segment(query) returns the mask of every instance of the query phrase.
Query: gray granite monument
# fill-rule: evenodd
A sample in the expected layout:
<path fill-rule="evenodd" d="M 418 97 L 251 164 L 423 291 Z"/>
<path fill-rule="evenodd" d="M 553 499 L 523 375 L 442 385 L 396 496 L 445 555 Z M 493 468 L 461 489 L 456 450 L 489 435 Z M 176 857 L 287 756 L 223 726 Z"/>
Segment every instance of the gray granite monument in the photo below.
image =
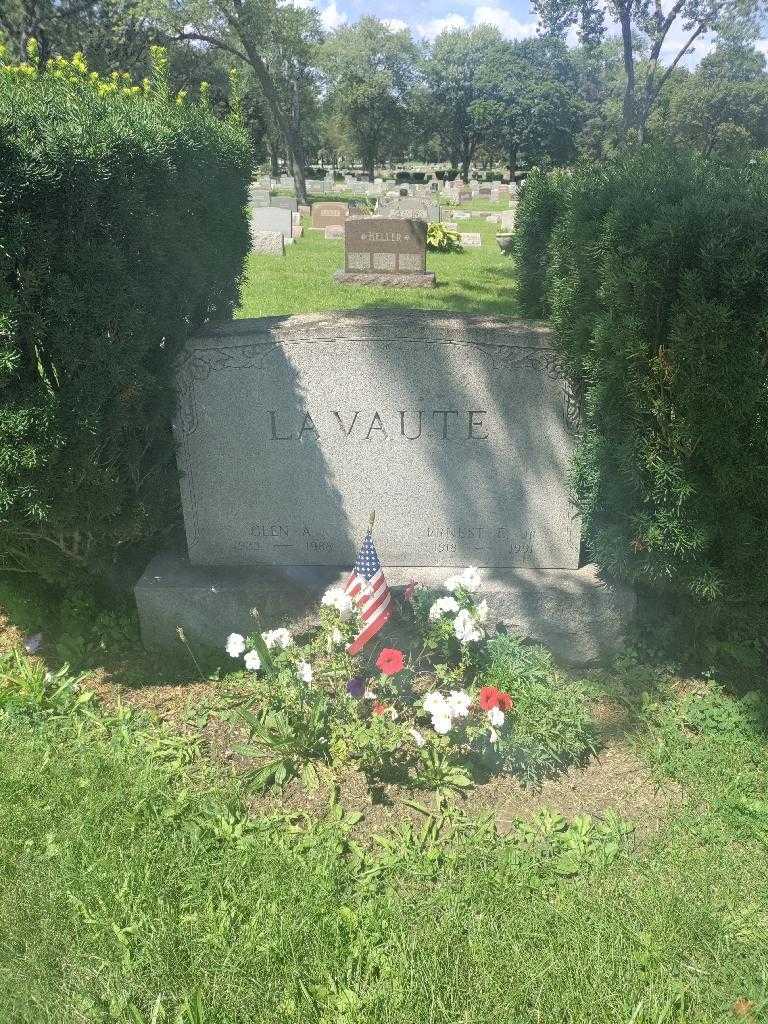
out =
<path fill-rule="evenodd" d="M 252 208 L 250 214 L 250 228 L 252 236 L 257 232 L 279 232 L 286 238 L 292 237 L 293 218 L 290 210 L 279 207 L 270 206 Z"/>
<path fill-rule="evenodd" d="M 561 657 L 574 662 L 588 661 L 617 646 L 634 602 L 630 592 L 602 582 L 594 567 L 579 568 L 580 528 L 565 485 L 577 427 L 577 407 L 554 352 L 550 330 L 522 322 L 410 310 L 380 310 L 235 321 L 192 337 L 177 369 L 178 407 L 175 424 L 188 554 L 158 555 L 135 587 L 144 640 L 149 647 L 173 646 L 180 625 L 190 637 L 222 647 L 228 632 L 252 630 L 251 608 L 258 607 L 264 626 L 306 624 L 326 586 L 343 578 L 350 568 L 372 509 L 377 511 L 376 544 L 392 588 L 415 580 L 438 586 L 454 566 L 480 565 L 492 617 L 550 644 Z"/>

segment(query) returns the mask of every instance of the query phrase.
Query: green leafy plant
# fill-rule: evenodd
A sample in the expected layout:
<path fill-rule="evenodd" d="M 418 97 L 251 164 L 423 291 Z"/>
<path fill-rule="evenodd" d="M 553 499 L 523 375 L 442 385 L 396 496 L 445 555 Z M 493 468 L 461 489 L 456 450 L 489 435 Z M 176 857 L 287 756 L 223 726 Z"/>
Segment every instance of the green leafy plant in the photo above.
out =
<path fill-rule="evenodd" d="M 40 70 L 35 62 L 2 68 L 0 75 L 0 174 L 3 184 L 0 242 L 4 268 L 0 278 L 0 467 L 0 561 L 6 571 L 35 575 L 61 591 L 74 580 L 112 574 L 121 558 L 140 555 L 178 520 L 179 498 L 170 423 L 176 400 L 172 384 L 175 361 L 191 331 L 207 321 L 232 314 L 249 237 L 244 212 L 251 155 L 244 128 L 233 120 L 219 121 L 208 106 L 170 96 L 162 54 L 155 50 L 155 75 L 140 87 L 116 72 L 107 79 L 89 72 L 81 54 Z M 88 650 L 91 636 L 84 634 L 75 654 Z"/>
<path fill-rule="evenodd" d="M 72 676 L 66 663 L 54 672 L 49 671 L 41 660 L 32 658 L 17 650 L 0 655 L 0 711 L 63 713 L 81 708 L 93 699 L 94 694 L 82 687 L 82 676 Z"/>
<path fill-rule="evenodd" d="M 241 711 L 241 717 L 250 730 L 250 742 L 235 748 L 244 757 L 264 759 L 265 763 L 247 773 L 248 784 L 261 791 L 271 785 L 281 787 L 294 778 L 300 777 L 307 788 L 316 788 L 318 781 L 316 762 L 323 760 L 327 757 L 329 732 L 329 706 L 324 694 L 319 691 L 311 691 L 297 701 L 286 702 L 281 709 L 265 710 L 257 716 L 245 709 Z"/>
<path fill-rule="evenodd" d="M 459 237 L 458 233 L 448 230 L 442 223 L 430 223 L 427 232 L 427 250 L 444 253 L 462 253 L 464 250 Z"/>
<path fill-rule="evenodd" d="M 431 790 L 442 796 L 465 792 L 473 786 L 473 779 L 466 769 L 454 762 L 444 744 L 432 741 L 419 751 L 417 764 L 413 774 L 414 783 L 420 788 Z"/>

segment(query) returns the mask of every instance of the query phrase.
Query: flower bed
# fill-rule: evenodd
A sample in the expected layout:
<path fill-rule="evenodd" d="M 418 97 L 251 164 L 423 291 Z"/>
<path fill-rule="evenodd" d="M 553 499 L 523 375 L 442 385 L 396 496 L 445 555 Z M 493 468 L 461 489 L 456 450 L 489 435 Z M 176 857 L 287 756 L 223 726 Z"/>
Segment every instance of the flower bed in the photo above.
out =
<path fill-rule="evenodd" d="M 319 628 L 307 635 L 295 638 L 285 628 L 228 637 L 226 649 L 244 668 L 250 696 L 240 713 L 250 732 L 250 741 L 237 751 L 255 761 L 251 779 L 258 788 L 283 784 L 296 776 L 310 782 L 322 766 L 336 772 L 357 766 L 372 782 L 395 780 L 445 793 L 470 787 L 479 773 L 513 772 L 527 782 L 535 782 L 584 756 L 594 746 L 586 687 L 562 679 L 544 648 L 526 645 L 521 638 L 489 627 L 487 602 L 478 599 L 482 576 L 472 567 L 445 580 L 442 594 L 410 584 L 399 609 L 402 623 L 416 639 L 409 652 L 369 642 L 367 658 L 350 656 L 347 649 L 361 628 L 354 603 L 341 588 L 330 588 L 321 599 Z"/>

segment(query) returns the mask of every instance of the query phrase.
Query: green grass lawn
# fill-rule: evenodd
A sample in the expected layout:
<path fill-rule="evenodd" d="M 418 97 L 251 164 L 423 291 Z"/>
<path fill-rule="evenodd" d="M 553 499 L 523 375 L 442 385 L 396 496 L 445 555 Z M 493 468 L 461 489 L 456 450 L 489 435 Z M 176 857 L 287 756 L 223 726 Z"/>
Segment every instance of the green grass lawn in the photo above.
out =
<path fill-rule="evenodd" d="M 508 202 L 497 204 L 477 199 L 462 207 L 478 216 L 459 223 L 460 231 L 482 232 L 482 249 L 466 249 L 462 254 L 427 253 L 427 269 L 436 273 L 437 286 L 433 289 L 372 288 L 335 284 L 332 279 L 334 271 L 344 268 L 344 240 L 326 241 L 323 232 L 310 229 L 310 218 L 303 216 L 304 236 L 286 249 L 284 258 L 252 254 L 248 258 L 238 317 L 253 317 L 384 306 L 404 308 L 437 309 L 479 314 L 517 315 L 516 286 L 513 260 L 502 255 L 494 238 L 498 226 L 487 222 L 482 215 L 508 209 Z M 350 197 L 342 196 L 312 197 L 315 201 Z M 443 210 L 443 219 L 452 220 L 452 210 Z"/>
<path fill-rule="evenodd" d="M 764 1021 L 768 1004 L 768 801 L 768 761 L 764 727 L 717 693 L 692 706 L 667 690 L 643 710 L 636 739 L 640 757 L 684 786 L 685 798 L 655 837 L 604 861 L 604 847 L 582 856 L 573 872 L 550 870 L 539 843 L 499 845 L 470 827 L 451 841 L 398 840 L 366 862 L 359 862 L 342 821 L 247 816 L 238 782 L 208 760 L 195 744 L 125 712 L 0 712 L 0 1020 L 5 1024 L 95 1024 L 164 1021 L 180 1024 L 425 1024 L 490 1024 L 494 1022 L 565 1022 L 569 1024 Z"/>

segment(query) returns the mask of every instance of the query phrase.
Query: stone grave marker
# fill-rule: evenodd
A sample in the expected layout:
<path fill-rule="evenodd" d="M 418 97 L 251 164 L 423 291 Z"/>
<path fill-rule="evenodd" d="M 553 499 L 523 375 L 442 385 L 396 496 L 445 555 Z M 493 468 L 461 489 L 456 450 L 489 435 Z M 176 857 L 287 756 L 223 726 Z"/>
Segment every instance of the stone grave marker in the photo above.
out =
<path fill-rule="evenodd" d="M 458 222 L 452 221 L 442 221 L 443 226 L 449 231 L 458 232 L 459 228 L 458 227 Z"/>
<path fill-rule="evenodd" d="M 275 208 L 279 208 L 291 211 L 292 212 L 298 212 L 298 202 L 294 197 L 280 196 L 272 197 L 270 205 Z"/>
<path fill-rule="evenodd" d="M 425 221 L 376 216 L 347 219 L 345 230 L 345 268 L 334 275 L 334 280 L 343 284 L 370 284 L 392 287 L 435 287 L 435 275 L 426 271 L 426 235 L 427 225 Z"/>
<path fill-rule="evenodd" d="M 327 586 L 347 577 L 373 508 L 378 512 L 374 538 L 391 588 L 411 580 L 439 587 L 452 567 L 482 566 L 482 596 L 489 601 L 489 629 L 499 621 L 548 644 L 570 661 L 584 661 L 617 647 L 632 607 L 631 593 L 604 583 L 592 567 L 579 568 L 580 528 L 568 495 L 567 477 L 574 450 L 578 411 L 547 328 L 510 320 L 411 310 L 376 310 L 237 321 L 207 328 L 188 342 L 177 367 L 178 400 L 175 427 L 188 558 L 168 554 L 155 557 L 135 589 L 143 636 L 148 647 L 177 646 L 177 630 L 222 648 L 229 632 L 253 632 L 252 607 L 259 609 L 262 626 L 299 628 Z"/>
<path fill-rule="evenodd" d="M 259 188 L 255 186 L 250 186 L 248 193 L 248 198 L 249 204 L 253 207 L 266 207 L 270 205 L 270 193 L 268 189 Z"/>
<path fill-rule="evenodd" d="M 264 255 L 269 255 L 284 256 L 284 237 L 282 233 L 278 231 L 260 231 L 251 229 L 251 248 L 253 252 Z"/>
<path fill-rule="evenodd" d="M 500 214 L 500 225 L 503 230 L 510 231 L 514 229 L 515 225 L 515 220 L 516 212 L 514 209 L 509 211 L 505 211 Z"/>
<path fill-rule="evenodd" d="M 308 205 L 300 204 L 298 207 L 298 211 L 300 215 L 305 216 L 311 216 L 311 207 Z"/>
<path fill-rule="evenodd" d="M 460 211 L 456 210 L 458 211 L 453 211 L 453 215 L 456 220 L 466 220 L 471 219 L 471 214 L 466 211 Z"/>
<path fill-rule="evenodd" d="M 345 236 L 345 225 L 333 225 L 326 228 L 325 227 L 324 236 L 327 240 L 343 240 Z"/>
<path fill-rule="evenodd" d="M 292 214 L 290 210 L 279 207 L 270 206 L 262 208 L 252 208 L 250 216 L 250 224 L 251 232 L 280 232 L 283 236 L 290 238 L 292 234 Z"/>
<path fill-rule="evenodd" d="M 430 223 L 439 222 L 441 213 L 439 205 L 430 197 L 426 196 L 420 197 L 414 196 L 392 200 L 379 200 L 378 211 L 389 217 L 403 217 L 409 219 L 417 218 L 425 220 Z"/>
<path fill-rule="evenodd" d="M 482 246 L 482 236 L 480 233 L 470 232 L 460 232 L 459 237 L 461 244 L 466 248 L 474 248 Z"/>
<path fill-rule="evenodd" d="M 301 238 L 303 234 L 303 227 L 299 224 L 297 225 L 295 224 L 292 229 L 292 239 L 297 240 Z"/>
<path fill-rule="evenodd" d="M 457 199 L 459 203 L 471 201 L 473 197 L 473 193 L 471 189 L 467 188 L 460 188 L 457 193 Z"/>
<path fill-rule="evenodd" d="M 492 188 L 488 185 L 480 185 L 478 191 L 479 196 L 485 198 L 491 198 L 492 192 Z"/>
<path fill-rule="evenodd" d="M 323 230 L 327 227 L 334 226 L 342 226 L 349 215 L 349 209 L 348 204 L 341 202 L 324 202 L 322 203 L 314 203 L 312 207 L 312 228 Z"/>

